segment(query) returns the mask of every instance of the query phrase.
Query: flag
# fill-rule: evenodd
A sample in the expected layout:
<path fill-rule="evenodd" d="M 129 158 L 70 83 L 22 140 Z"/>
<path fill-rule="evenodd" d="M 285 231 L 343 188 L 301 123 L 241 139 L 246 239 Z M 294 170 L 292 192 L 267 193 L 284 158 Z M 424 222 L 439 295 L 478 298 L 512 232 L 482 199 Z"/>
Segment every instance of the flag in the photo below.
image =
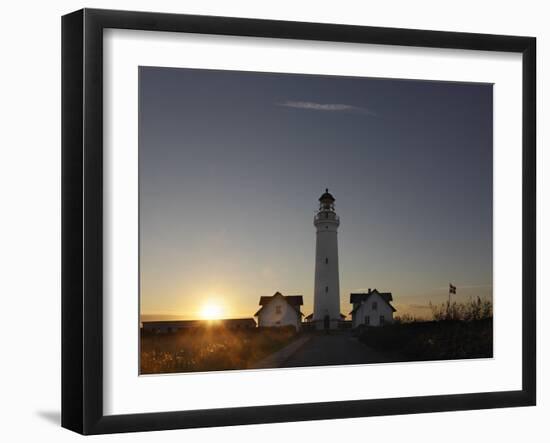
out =
<path fill-rule="evenodd" d="M 452 294 L 456 294 L 456 286 L 454 286 L 451 284 L 449 284 L 449 293 Z"/>

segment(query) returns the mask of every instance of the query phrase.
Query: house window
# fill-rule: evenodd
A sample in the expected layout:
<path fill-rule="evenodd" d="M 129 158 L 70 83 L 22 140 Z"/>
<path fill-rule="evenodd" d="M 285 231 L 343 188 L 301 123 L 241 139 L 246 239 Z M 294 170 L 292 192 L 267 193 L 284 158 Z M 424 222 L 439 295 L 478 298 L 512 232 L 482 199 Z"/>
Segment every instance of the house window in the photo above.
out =
<path fill-rule="evenodd" d="M 325 287 L 325 292 L 328 293 L 328 286 Z"/>
<path fill-rule="evenodd" d="M 375 311 L 377 310 L 377 302 L 373 302 L 372 305 L 372 310 Z"/>
<path fill-rule="evenodd" d="M 370 316 L 366 316 L 365 319 L 365 325 L 370 325 Z"/>
<path fill-rule="evenodd" d="M 381 315 L 379 321 L 380 325 L 384 325 L 385 323 L 385 319 L 383 315 Z"/>
<path fill-rule="evenodd" d="M 326 257 L 325 260 L 325 264 L 328 264 L 328 257 Z"/>
<path fill-rule="evenodd" d="M 281 311 L 281 306 L 279 305 L 278 304 L 275 308 L 276 315 L 277 314 L 281 314 L 282 310 Z"/>

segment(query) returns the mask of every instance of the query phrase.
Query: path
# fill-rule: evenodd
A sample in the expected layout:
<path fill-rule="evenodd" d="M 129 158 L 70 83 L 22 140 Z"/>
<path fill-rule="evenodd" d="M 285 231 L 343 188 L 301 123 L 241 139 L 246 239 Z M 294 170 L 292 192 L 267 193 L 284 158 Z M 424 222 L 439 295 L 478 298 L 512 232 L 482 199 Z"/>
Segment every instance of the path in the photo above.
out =
<path fill-rule="evenodd" d="M 269 355 L 255 364 L 249 367 L 251 369 L 274 368 L 283 367 L 284 362 L 288 360 L 291 356 L 299 351 L 312 337 L 311 335 L 303 335 L 286 346 L 280 350 L 274 353 Z"/>
<path fill-rule="evenodd" d="M 301 347 L 282 363 L 281 367 L 325 366 L 330 365 L 380 363 L 384 362 L 395 361 L 395 357 L 376 351 L 360 342 L 348 332 L 338 331 L 328 334 L 318 333 L 314 335 Z"/>

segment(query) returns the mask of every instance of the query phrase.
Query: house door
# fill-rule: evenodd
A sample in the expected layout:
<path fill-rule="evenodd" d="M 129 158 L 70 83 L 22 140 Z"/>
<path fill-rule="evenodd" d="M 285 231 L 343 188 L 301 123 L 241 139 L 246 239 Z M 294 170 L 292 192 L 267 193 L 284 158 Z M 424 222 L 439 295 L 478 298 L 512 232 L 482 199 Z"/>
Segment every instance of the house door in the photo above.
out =
<path fill-rule="evenodd" d="M 330 329 L 330 319 L 329 315 L 326 315 L 324 318 L 324 329 L 326 330 Z"/>

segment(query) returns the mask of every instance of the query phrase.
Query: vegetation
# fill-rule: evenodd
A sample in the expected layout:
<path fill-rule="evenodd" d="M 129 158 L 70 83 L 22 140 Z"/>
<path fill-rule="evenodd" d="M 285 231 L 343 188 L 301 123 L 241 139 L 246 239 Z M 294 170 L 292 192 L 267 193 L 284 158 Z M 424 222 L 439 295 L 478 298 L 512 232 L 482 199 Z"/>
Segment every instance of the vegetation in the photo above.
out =
<path fill-rule="evenodd" d="M 407 313 L 401 315 L 394 318 L 394 323 L 404 324 L 405 323 L 411 323 L 419 321 L 421 321 L 412 315 Z"/>
<path fill-rule="evenodd" d="M 457 321 L 471 321 L 492 318 L 493 312 L 492 301 L 478 297 L 463 303 L 452 302 L 451 304 L 447 303 L 443 303 L 439 305 L 433 305 L 430 301 L 430 307 L 432 311 L 433 319 L 436 321 L 452 320 Z"/>
<path fill-rule="evenodd" d="M 190 329 L 172 333 L 163 333 L 141 332 L 141 349 L 140 370 L 141 374 L 152 374 L 182 372 L 192 372 L 239 369 L 246 369 L 268 355 L 280 349 L 290 342 L 296 335 L 294 328 L 247 329 L 231 330 L 220 327 L 207 327 Z"/>
<path fill-rule="evenodd" d="M 489 358 L 493 356 L 493 332 L 492 305 L 491 301 L 476 298 L 464 303 L 456 303 L 437 305 L 430 304 L 432 309 L 433 321 L 421 321 L 407 315 L 396 317 L 395 323 L 381 327 L 374 327 L 364 328 L 359 335 L 359 339 L 369 346 L 377 350 L 394 352 L 398 357 L 398 361 L 480 358 Z"/>

